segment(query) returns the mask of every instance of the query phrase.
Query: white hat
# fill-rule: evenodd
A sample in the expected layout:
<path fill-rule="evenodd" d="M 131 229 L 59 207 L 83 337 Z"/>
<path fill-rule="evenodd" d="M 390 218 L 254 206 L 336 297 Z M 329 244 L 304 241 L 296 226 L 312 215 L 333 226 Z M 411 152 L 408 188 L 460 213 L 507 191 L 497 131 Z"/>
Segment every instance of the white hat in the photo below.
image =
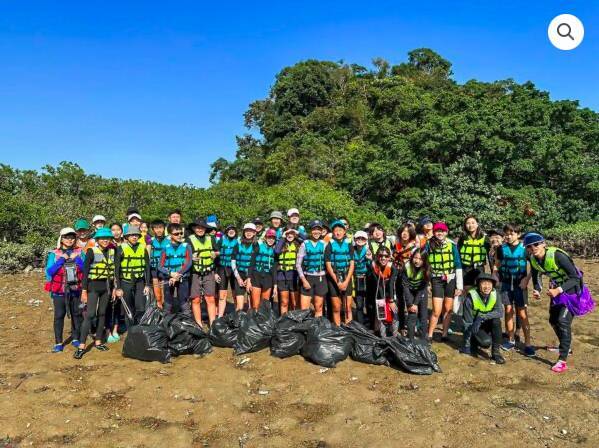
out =
<path fill-rule="evenodd" d="M 292 208 L 287 211 L 287 216 L 290 217 L 294 215 L 295 214 L 299 215 L 299 210 L 296 208 Z"/>
<path fill-rule="evenodd" d="M 366 232 L 362 231 L 357 231 L 354 235 L 354 240 L 358 239 L 359 238 L 363 238 L 367 240 L 368 240 L 368 236 Z"/>
<path fill-rule="evenodd" d="M 257 230 L 255 224 L 251 223 L 246 223 L 243 228 L 244 232 L 246 230 L 251 230 L 255 231 Z"/>
<path fill-rule="evenodd" d="M 289 228 L 283 232 L 283 236 L 285 236 L 289 233 L 292 233 L 299 234 L 299 231 L 297 229 L 293 228 Z"/>
<path fill-rule="evenodd" d="M 100 221 L 106 222 L 107 221 L 105 217 L 101 215 L 95 215 L 92 220 L 92 224 L 93 223 Z"/>
<path fill-rule="evenodd" d="M 135 213 L 131 213 L 133 214 L 128 215 L 127 220 L 128 222 L 132 220 L 130 219 L 136 218 L 140 220 L 141 222 L 142 218 L 139 214 Z"/>
<path fill-rule="evenodd" d="M 73 228 L 69 227 L 65 227 L 60 230 L 59 237 L 58 239 L 56 248 L 59 249 L 60 249 L 61 245 L 61 241 L 62 237 L 66 235 L 71 234 L 77 235 L 77 233 Z"/>

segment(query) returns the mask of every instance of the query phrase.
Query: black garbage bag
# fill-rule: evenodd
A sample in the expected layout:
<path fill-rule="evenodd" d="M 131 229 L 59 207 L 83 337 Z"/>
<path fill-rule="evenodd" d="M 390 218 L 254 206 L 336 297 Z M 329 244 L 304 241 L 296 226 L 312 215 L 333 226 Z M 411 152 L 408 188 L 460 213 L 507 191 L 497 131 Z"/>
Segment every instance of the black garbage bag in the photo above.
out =
<path fill-rule="evenodd" d="M 301 353 L 304 358 L 317 364 L 326 367 L 334 368 L 338 362 L 346 359 L 351 351 L 353 343 L 352 337 L 345 329 L 335 326 L 327 319 L 322 316 L 313 320 L 307 333 L 306 342 L 302 348 Z"/>
<path fill-rule="evenodd" d="M 386 353 L 388 349 L 388 344 L 384 339 L 377 336 L 368 331 L 366 327 L 356 321 L 352 321 L 348 324 L 343 326 L 346 332 L 350 334 L 353 340 L 353 344 L 350 356 L 353 360 L 370 364 L 381 365 L 389 365 Z"/>
<path fill-rule="evenodd" d="M 258 351 L 268 347 L 274 332 L 276 320 L 269 301 L 263 301 L 257 310 L 250 310 L 241 320 L 234 348 L 236 355 Z"/>
<path fill-rule="evenodd" d="M 235 344 L 241 321 L 245 318 L 246 313 L 243 311 L 236 311 L 222 317 L 216 318 L 213 322 L 210 328 L 210 340 L 214 346 L 226 348 L 233 348 Z"/>
<path fill-rule="evenodd" d="M 152 299 L 148 303 L 145 311 L 139 322 L 140 325 L 160 325 L 165 315 L 163 310 L 158 307 L 156 301 L 151 294 Z"/>
<path fill-rule="evenodd" d="M 173 356 L 178 356 L 188 354 L 195 354 L 202 355 L 212 352 L 212 346 L 208 335 L 195 321 L 192 317 L 187 315 L 178 313 L 178 314 L 169 315 L 164 318 L 162 324 L 165 330 L 168 340 L 168 348 Z"/>
<path fill-rule="evenodd" d="M 417 339 L 412 340 L 399 336 L 398 337 L 385 339 L 389 347 L 387 353 L 387 357 L 391 366 L 396 368 L 400 368 L 410 373 L 422 375 L 430 375 L 434 372 L 442 372 L 437 362 L 437 356 L 431 349 L 430 345 L 425 341 Z"/>
<path fill-rule="evenodd" d="M 195 321 L 191 316 L 180 313 L 175 314 L 171 314 L 164 317 L 162 324 L 166 331 L 167 336 L 170 341 L 172 339 L 180 333 L 186 333 L 200 337 L 205 334 L 203 330 Z"/>
<path fill-rule="evenodd" d="M 273 336 L 270 343 L 271 355 L 281 358 L 289 357 L 300 354 L 302 348 L 306 341 L 306 335 L 314 318 L 310 309 L 305 310 L 296 310 L 288 312 L 285 316 L 279 318 L 276 323 Z"/>
<path fill-rule="evenodd" d="M 129 328 L 126 338 L 123 345 L 122 354 L 127 357 L 144 361 L 158 361 L 164 363 L 170 362 L 170 353 L 167 346 L 168 342 L 165 330 L 162 326 L 154 325 L 137 325 Z"/>

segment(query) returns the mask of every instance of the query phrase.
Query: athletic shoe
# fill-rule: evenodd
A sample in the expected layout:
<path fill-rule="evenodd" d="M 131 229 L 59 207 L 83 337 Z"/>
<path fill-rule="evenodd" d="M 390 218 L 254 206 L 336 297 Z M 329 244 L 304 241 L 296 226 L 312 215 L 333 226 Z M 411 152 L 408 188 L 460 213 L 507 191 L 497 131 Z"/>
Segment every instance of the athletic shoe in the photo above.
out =
<path fill-rule="evenodd" d="M 492 361 L 493 361 L 497 364 L 505 364 L 505 360 L 502 355 L 498 352 L 494 353 L 493 353 L 491 357 Z"/>
<path fill-rule="evenodd" d="M 530 346 L 526 346 L 524 349 L 524 355 L 528 357 L 532 357 L 535 356 L 536 352 L 534 347 Z"/>
<path fill-rule="evenodd" d="M 62 352 L 64 347 L 63 346 L 62 344 L 55 344 L 52 350 L 53 353 L 57 353 Z"/>
<path fill-rule="evenodd" d="M 469 355 L 471 355 L 471 350 L 470 346 L 464 346 L 459 349 L 459 353 Z"/>
<path fill-rule="evenodd" d="M 515 347 L 515 343 L 510 341 L 505 341 L 500 347 L 502 350 L 506 351 L 510 351 L 514 349 Z"/>
<path fill-rule="evenodd" d="M 95 348 L 101 351 L 107 351 L 110 349 L 104 344 L 100 344 L 98 345 L 94 345 Z"/>
<path fill-rule="evenodd" d="M 73 356 L 76 359 L 81 359 L 83 356 L 85 352 L 85 350 L 81 349 L 78 348 L 74 353 Z"/>
<path fill-rule="evenodd" d="M 71 345 L 76 348 L 78 348 L 80 344 L 80 341 L 76 339 L 74 339 L 71 341 Z"/>
<path fill-rule="evenodd" d="M 559 360 L 552 366 L 551 370 L 555 373 L 562 373 L 569 369 L 568 368 L 566 361 Z"/>

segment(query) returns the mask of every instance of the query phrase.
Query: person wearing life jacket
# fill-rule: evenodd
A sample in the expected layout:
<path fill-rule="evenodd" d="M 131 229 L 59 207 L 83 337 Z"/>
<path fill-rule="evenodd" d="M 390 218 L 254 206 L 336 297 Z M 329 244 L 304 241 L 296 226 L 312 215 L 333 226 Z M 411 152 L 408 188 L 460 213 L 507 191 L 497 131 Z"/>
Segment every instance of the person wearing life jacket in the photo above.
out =
<path fill-rule="evenodd" d="M 399 269 L 410 260 L 411 256 L 418 248 L 423 247 L 418 241 L 415 227 L 411 224 L 405 222 L 402 226 L 398 227 L 396 239 L 393 249 L 393 258 L 396 265 Z"/>
<path fill-rule="evenodd" d="M 459 239 L 457 243 L 463 268 L 463 282 L 466 289 L 474 285 L 479 274 L 486 271 L 486 266 L 488 262 L 488 253 L 490 249 L 490 245 L 489 240 L 482 230 L 475 215 L 468 215 L 463 222 L 463 234 Z"/>
<path fill-rule="evenodd" d="M 148 223 L 146 221 L 142 221 L 139 227 L 141 233 L 141 237 L 140 239 L 144 244 L 146 246 L 150 244 L 151 244 L 152 236 L 149 231 Z"/>
<path fill-rule="evenodd" d="M 84 255 L 90 247 L 95 246 L 95 240 L 90 236 L 93 232 L 90 225 L 88 221 L 82 218 L 78 218 L 74 224 L 74 228 L 77 233 L 77 238 L 76 247 L 80 249 Z"/>
<path fill-rule="evenodd" d="M 287 211 L 287 215 L 288 219 L 287 229 L 293 229 L 297 230 L 298 234 L 302 241 L 308 237 L 305 227 L 303 225 L 299 224 L 300 220 L 300 214 L 298 208 L 292 208 Z"/>
<path fill-rule="evenodd" d="M 220 278 L 220 282 L 218 286 L 219 301 L 218 308 L 218 316 L 223 317 L 226 307 L 226 301 L 229 288 L 234 296 L 235 292 L 235 277 L 231 265 L 235 249 L 239 243 L 237 236 L 237 231 L 235 225 L 229 225 L 225 227 L 224 235 L 218 240 L 217 245 L 219 256 L 217 259 L 217 273 Z"/>
<path fill-rule="evenodd" d="M 104 344 L 105 316 L 108 303 L 112 296 L 112 290 L 114 283 L 115 257 L 115 250 L 109 247 L 113 236 L 110 229 L 104 227 L 97 230 L 94 235 L 97 245 L 88 249 L 85 256 L 82 279 L 81 302 L 87 306 L 87 313 L 82 323 L 80 343 L 73 356 L 77 359 L 81 359 L 86 352 L 86 344 L 87 338 L 94 324 L 96 328 L 95 342 L 94 347 L 102 352 L 110 349 Z"/>
<path fill-rule="evenodd" d="M 434 236 L 433 227 L 433 221 L 428 216 L 420 218 L 416 227 L 418 241 L 421 242 L 421 247 L 423 247 L 425 243 L 429 240 Z"/>
<path fill-rule="evenodd" d="M 530 325 L 527 311 L 528 303 L 528 295 L 527 290 L 521 288 L 521 283 L 527 276 L 527 256 L 526 249 L 520 241 L 520 227 L 515 224 L 506 224 L 503 228 L 505 243 L 495 252 L 496 264 L 494 268 L 494 273 L 501 281 L 500 293 L 505 313 L 505 324 L 508 340 L 500 347 L 507 352 L 515 349 L 515 328 L 514 317 L 517 312 L 525 338 L 524 354 L 529 357 L 535 355 L 535 349 L 531 344 Z"/>
<path fill-rule="evenodd" d="M 397 317 L 396 286 L 397 282 L 398 270 L 393 264 L 391 257 L 391 251 L 385 246 L 381 245 L 375 255 L 371 265 L 371 275 L 373 280 L 374 290 L 373 298 L 375 304 L 374 329 L 382 337 L 395 337 L 398 335 L 399 323 Z"/>
<path fill-rule="evenodd" d="M 256 241 L 263 241 L 264 239 L 265 227 L 263 222 L 261 218 L 257 217 L 251 222 L 255 225 L 256 229 L 256 235 L 255 237 Z"/>
<path fill-rule="evenodd" d="M 296 262 L 296 268 L 301 283 L 300 294 L 300 309 L 309 309 L 311 301 L 313 303 L 316 318 L 322 316 L 324 299 L 328 291 L 328 285 L 326 276 L 325 263 L 324 259 L 326 244 L 321 238 L 324 227 L 322 221 L 315 220 L 309 223 L 310 235 L 309 239 L 302 242 L 298 251 Z"/>
<path fill-rule="evenodd" d="M 497 364 L 504 364 L 505 361 L 500 352 L 500 347 L 502 338 L 501 321 L 503 314 L 503 306 L 495 288 L 496 280 L 490 273 L 480 273 L 476 280 L 476 287 L 469 290 L 463 304 L 463 318 L 464 322 L 463 345 L 459 352 L 478 357 L 480 348 L 487 348 L 491 345 L 491 354 L 490 359 Z"/>
<path fill-rule="evenodd" d="M 284 220 L 282 212 L 278 211 L 273 211 L 270 215 L 269 219 L 271 225 L 268 229 L 273 229 L 276 233 L 276 240 L 280 239 L 284 230 L 283 227 Z M 298 219 L 299 221 L 299 214 Z"/>
<path fill-rule="evenodd" d="M 559 340 L 559 358 L 550 370 L 556 373 L 563 373 L 568 369 L 567 361 L 572 341 L 572 322 L 575 315 L 580 316 L 592 311 L 595 305 L 588 288 L 584 283 L 582 272 L 577 268 L 569 255 L 561 249 L 547 245 L 543 236 L 538 233 L 531 232 L 525 235 L 523 242 L 529 256 L 534 290 L 533 297 L 540 299 L 542 290 L 541 275 L 549 276 L 549 286 L 546 294 L 550 298 L 549 321 Z"/>
<path fill-rule="evenodd" d="M 489 264 L 491 266 L 496 266 L 496 255 L 499 249 L 504 242 L 504 232 L 500 229 L 492 229 L 487 232 L 488 239 L 489 237 L 490 249 L 488 254 Z"/>
<path fill-rule="evenodd" d="M 135 227 L 139 230 L 142 223 L 142 218 L 140 214 L 138 213 L 133 213 L 127 216 L 127 222 L 123 227 L 124 233 L 127 233 L 127 229 L 131 226 Z M 145 246 L 145 240 L 144 240 L 140 238 L 140 242 Z"/>
<path fill-rule="evenodd" d="M 121 224 L 115 222 L 110 225 L 110 229 L 113 236 L 113 238 L 110 247 L 114 249 L 119 246 L 125 241 L 123 235 L 123 229 L 121 225 Z"/>
<path fill-rule="evenodd" d="M 428 305 L 428 283 L 430 279 L 430 273 L 428 259 L 422 248 L 417 248 L 411 255 L 404 267 L 400 275 L 402 288 L 398 290 L 398 295 L 403 297 L 403 301 L 407 311 L 407 335 L 409 339 L 414 339 L 416 330 L 416 326 L 419 321 L 420 325 L 420 330 L 423 340 L 427 335 Z"/>
<path fill-rule="evenodd" d="M 346 238 L 350 244 L 353 244 L 353 234 L 351 231 L 350 223 L 348 218 L 346 217 L 340 217 L 339 219 L 344 226 L 346 230 Z"/>
<path fill-rule="evenodd" d="M 191 245 L 184 241 L 184 227 L 180 224 L 171 223 L 167 225 L 167 231 L 169 235 L 169 242 L 163 250 L 158 268 L 158 272 L 163 284 L 163 308 L 166 314 L 173 314 L 179 312 L 189 315 L 191 314 L 189 303 L 189 279 L 193 261 L 192 249 Z"/>
<path fill-rule="evenodd" d="M 433 227 L 434 236 L 426 243 L 425 250 L 431 270 L 432 308 L 432 314 L 429 321 L 428 338 L 431 342 L 433 334 L 442 311 L 444 315 L 441 340 L 446 342 L 451 319 L 454 298 L 461 295 L 463 287 L 462 266 L 459 252 L 455 243 L 447 238 L 448 228 L 444 222 L 436 222 Z"/>
<path fill-rule="evenodd" d="M 283 238 L 277 241 L 275 248 L 275 254 L 277 258 L 277 266 L 276 281 L 279 304 L 279 310 L 281 316 L 287 313 L 290 309 L 293 310 L 299 307 L 299 279 L 296 267 L 297 255 L 301 241 L 299 241 L 299 233 L 297 229 L 293 228 L 288 228 L 283 234 Z"/>
<path fill-rule="evenodd" d="M 164 300 L 163 295 L 163 289 L 161 285 L 161 281 L 160 274 L 158 269 L 163 252 L 170 241 L 166 236 L 166 225 L 164 221 L 160 219 L 156 219 L 151 222 L 150 225 L 152 236 L 150 241 L 146 248 L 148 252 L 150 261 L 150 272 L 153 290 L 156 301 L 158 307 L 162 309 Z"/>
<path fill-rule="evenodd" d="M 368 325 L 367 318 L 372 317 L 368 314 L 367 303 L 368 292 L 367 289 L 368 279 L 371 263 L 373 257 L 368 247 L 368 234 L 364 231 L 358 231 L 353 235 L 354 247 L 354 285 L 355 307 L 356 320 L 363 325 Z"/>
<path fill-rule="evenodd" d="M 246 223 L 243 228 L 241 238 L 233 253 L 231 264 L 235 279 L 235 302 L 236 310 L 243 310 L 245 306 L 245 294 L 251 292 L 251 281 L 249 278 L 249 270 L 253 255 L 257 251 L 258 245 L 256 241 L 256 226 L 252 223 Z"/>
<path fill-rule="evenodd" d="M 210 326 L 216 317 L 217 311 L 217 305 L 215 300 L 216 292 L 216 282 L 220 280 L 215 273 L 216 266 L 215 261 L 218 255 L 217 244 L 214 236 L 207 234 L 211 227 L 204 219 L 197 218 L 190 226 L 192 234 L 188 238 L 188 242 L 192 248 L 192 254 L 193 260 L 191 278 L 191 287 L 190 291 L 191 305 L 194 318 L 198 325 L 202 327 L 201 306 L 201 299 L 204 298 L 208 315 Z"/>
<path fill-rule="evenodd" d="M 126 322 L 128 327 L 138 324 L 145 311 L 146 305 L 146 297 L 149 293 L 151 284 L 150 261 L 149 255 L 144 244 L 141 240 L 141 232 L 139 228 L 130 224 L 124 234 L 126 241 L 115 249 L 115 296 L 120 298 L 122 297 L 133 315 L 133 319 Z"/>
<path fill-rule="evenodd" d="M 336 220 L 331 223 L 333 236 L 332 241 L 325 247 L 325 264 L 328 277 L 328 289 L 331 299 L 333 321 L 337 325 L 341 325 L 341 313 L 342 307 L 345 318 L 344 323 L 349 323 L 352 319 L 353 289 L 353 276 L 355 264 L 354 259 L 354 250 L 352 245 L 346 240 L 346 232 L 344 224 L 340 220 Z"/>
<path fill-rule="evenodd" d="M 79 346 L 80 329 L 83 317 L 80 309 L 81 282 L 84 263 L 80 249 L 76 248 L 76 231 L 72 228 L 68 227 L 61 229 L 56 248 L 48 253 L 45 269 L 46 278 L 45 289 L 50 295 L 54 310 L 54 326 L 55 344 L 51 352 L 57 353 L 63 351 L 64 345 L 63 333 L 65 316 L 69 316 L 71 320 L 71 344 L 75 347 Z"/>
<path fill-rule="evenodd" d="M 386 236 L 385 231 L 382 225 L 378 223 L 371 223 L 370 226 L 371 237 L 369 242 L 369 246 L 371 253 L 376 254 L 379 248 L 384 246 L 391 251 L 393 246 L 392 241 Z"/>
<path fill-rule="evenodd" d="M 275 255 L 276 231 L 271 228 L 266 231 L 264 241 L 258 243 L 252 255 L 248 272 L 248 278 L 250 290 L 250 303 L 252 308 L 257 310 L 261 302 L 270 300 L 271 292 L 273 292 L 273 296 L 277 297 L 277 288 L 275 283 L 276 265 Z"/>
<path fill-rule="evenodd" d="M 106 218 L 102 215 L 95 215 L 92 219 L 92 225 L 94 229 L 94 231 L 106 225 Z"/>

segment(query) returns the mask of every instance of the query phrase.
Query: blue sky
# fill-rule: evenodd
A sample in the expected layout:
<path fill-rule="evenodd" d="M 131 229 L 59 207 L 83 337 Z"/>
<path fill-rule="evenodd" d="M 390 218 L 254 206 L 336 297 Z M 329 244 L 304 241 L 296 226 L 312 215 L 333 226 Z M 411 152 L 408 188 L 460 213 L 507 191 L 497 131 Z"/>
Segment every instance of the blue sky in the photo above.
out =
<path fill-rule="evenodd" d="M 0 162 L 19 168 L 37 168 L 64 160 L 78 162 L 86 171 L 111 177 L 148 179 L 168 183 L 207 186 L 210 163 L 221 156 L 232 160 L 235 153 L 235 136 L 245 132 L 242 115 L 251 101 L 265 97 L 277 71 L 300 60 L 315 58 L 367 65 L 377 55 L 395 63 L 404 61 L 409 50 L 420 47 L 430 47 L 452 62 L 456 80 L 462 82 L 474 78 L 487 81 L 511 77 L 518 81 L 532 80 L 539 88 L 549 91 L 553 99 L 578 99 L 583 106 L 599 111 L 599 41 L 599 2 L 590 0 L 400 1 L 367 2 L 338 1 L 268 2 L 228 2 L 223 6 L 209 5 L 205 2 L 91 1 L 3 2 L 0 14 Z M 585 39 L 578 49 L 568 52 L 555 49 L 547 39 L 547 26 L 553 17 L 563 12 L 577 15 L 585 25 Z"/>

